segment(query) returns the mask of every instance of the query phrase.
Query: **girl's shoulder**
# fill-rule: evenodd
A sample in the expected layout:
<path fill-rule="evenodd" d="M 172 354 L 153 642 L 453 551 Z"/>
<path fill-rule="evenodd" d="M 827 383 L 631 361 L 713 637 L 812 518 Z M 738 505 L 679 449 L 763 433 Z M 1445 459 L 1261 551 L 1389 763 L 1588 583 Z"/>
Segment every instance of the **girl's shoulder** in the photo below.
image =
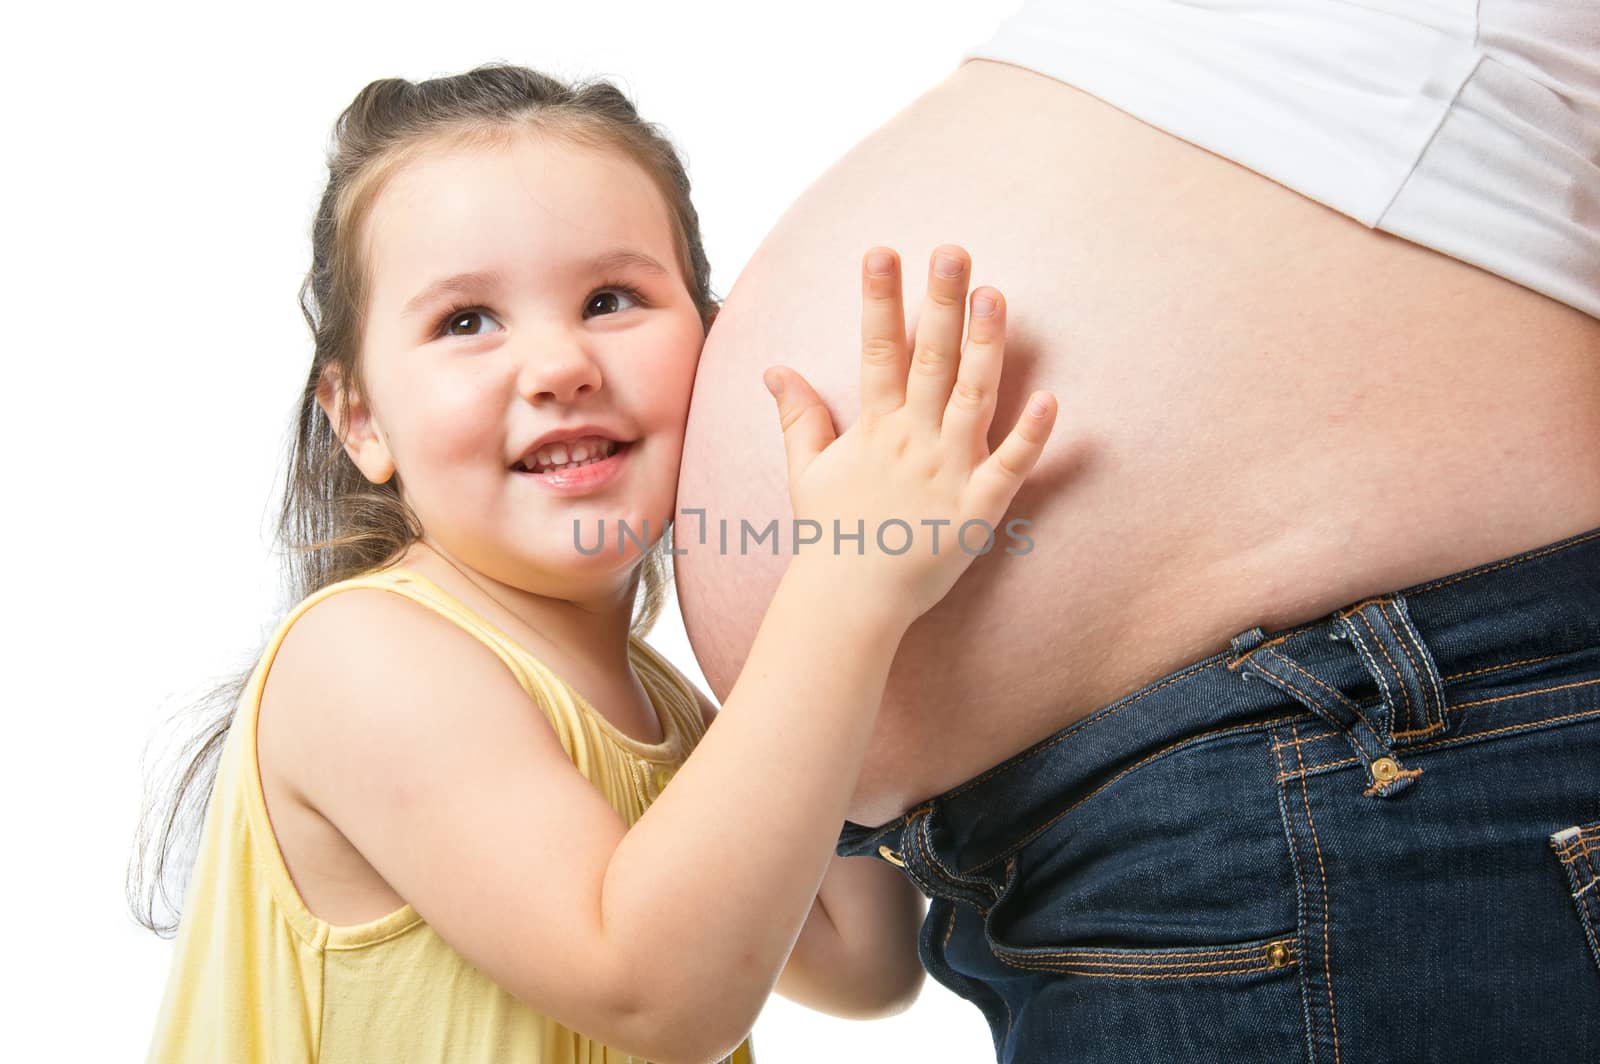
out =
<path fill-rule="evenodd" d="M 292 608 L 279 627 L 277 658 L 289 650 L 291 660 L 301 657 L 313 647 L 352 667 L 369 656 L 392 660 L 401 655 L 411 658 L 414 666 L 430 666 L 448 676 L 472 662 L 504 672 L 508 669 L 526 693 L 533 694 L 525 677 L 527 663 L 513 640 L 421 573 L 413 569 L 393 568 L 366 573 L 332 583 L 305 597 Z"/>
<path fill-rule="evenodd" d="M 424 712 L 429 696 L 448 692 L 478 705 L 497 704 L 518 715 L 525 713 L 531 696 L 540 701 L 519 660 L 482 628 L 482 622 L 403 575 L 378 572 L 330 584 L 302 600 L 286 615 L 265 654 L 256 737 L 263 766 L 270 760 L 299 789 L 324 761 L 360 751 L 372 731 L 404 728 L 406 712 Z"/>
<path fill-rule="evenodd" d="M 471 671 L 505 675 L 507 663 L 521 688 L 527 689 L 504 641 L 487 623 L 416 573 L 405 570 L 382 570 L 331 583 L 299 601 L 283 620 L 270 651 L 268 679 L 304 675 L 324 681 L 337 674 L 371 677 L 387 663 L 402 661 L 413 675 L 419 670 L 445 678 L 461 678 Z"/>

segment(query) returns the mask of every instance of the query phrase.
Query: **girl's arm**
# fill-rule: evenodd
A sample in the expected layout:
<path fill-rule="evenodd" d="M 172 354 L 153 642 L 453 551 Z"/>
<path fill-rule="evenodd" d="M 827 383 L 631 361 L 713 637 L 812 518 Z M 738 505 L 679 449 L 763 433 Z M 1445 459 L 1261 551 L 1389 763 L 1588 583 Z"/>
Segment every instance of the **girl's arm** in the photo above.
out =
<path fill-rule="evenodd" d="M 893 1015 L 912 1006 L 926 978 L 917 955 L 917 936 L 925 909 L 924 898 L 905 877 L 887 864 L 866 857 L 833 858 L 816 901 L 775 988 L 783 996 L 821 1012 L 852 1019 L 870 1019 Z"/>
<path fill-rule="evenodd" d="M 837 591 L 838 578 L 809 567 L 801 555 L 781 580 L 743 671 L 712 728 L 632 829 L 592 783 L 575 769 L 557 735 L 512 674 L 489 648 L 445 618 L 381 588 L 353 588 L 315 604 L 289 629 L 273 662 L 263 697 L 260 757 L 315 812 L 343 834 L 377 873 L 468 963 L 528 1005 L 596 1041 L 658 1064 L 707 1064 L 730 1052 L 749 1031 L 797 942 L 827 869 L 905 619 L 901 615 Z"/>
<path fill-rule="evenodd" d="M 350 589 L 308 609 L 284 639 L 269 683 L 282 682 L 271 708 L 283 735 L 273 760 L 305 805 L 327 819 L 450 946 L 490 979 L 558 1022 L 608 1046 L 666 1064 L 715 1060 L 747 1033 L 793 949 L 827 871 L 898 644 L 909 625 L 947 592 L 972 558 L 950 548 L 949 529 L 979 518 L 995 527 L 1040 453 L 1053 421 L 1054 403 L 1040 395 L 992 455 L 985 442 L 1000 374 L 1004 307 L 996 291 L 993 315 L 974 318 L 965 353 L 960 353 L 968 269 L 964 250 L 945 247 L 961 259 L 953 277 L 931 272 L 914 353 L 906 349 L 897 262 L 886 275 L 864 274 L 862 414 L 837 440 L 827 410 L 806 382 L 785 370 L 779 404 L 796 518 L 866 523 L 867 549 L 798 553 L 783 576 L 718 720 L 668 786 L 631 829 L 569 761 L 556 735 L 493 653 L 449 621 L 380 589 Z M 899 556 L 871 550 L 872 531 L 890 520 L 946 522 L 945 550 L 929 552 L 927 537 Z"/>
<path fill-rule="evenodd" d="M 833 857 L 817 897 L 774 989 L 785 997 L 819 1011 L 851 1019 L 877 1018 L 902 1012 L 915 1001 L 925 980 L 917 954 L 917 937 L 926 904 L 922 896 L 904 875 L 884 863 L 865 858 Z M 694 688 L 703 718 L 708 728 L 718 713 L 707 695 Z"/>

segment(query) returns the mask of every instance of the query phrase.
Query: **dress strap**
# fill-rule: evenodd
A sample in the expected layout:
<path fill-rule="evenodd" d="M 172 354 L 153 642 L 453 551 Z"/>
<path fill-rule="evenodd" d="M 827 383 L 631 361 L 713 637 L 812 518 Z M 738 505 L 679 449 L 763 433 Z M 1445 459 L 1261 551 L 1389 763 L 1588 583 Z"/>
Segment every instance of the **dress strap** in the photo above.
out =
<path fill-rule="evenodd" d="M 682 692 L 682 681 L 672 672 L 671 667 L 640 639 L 630 636 L 630 658 L 636 665 L 647 661 L 645 684 L 662 730 L 662 741 L 651 745 L 624 733 L 595 708 L 559 674 L 497 626 L 466 606 L 433 580 L 412 569 L 396 568 L 371 572 L 331 586 L 371 586 L 402 594 L 448 618 L 492 650 L 506 665 L 549 720 L 570 757 L 583 771 L 589 744 L 582 736 L 587 731 L 597 732 L 629 755 L 651 761 L 682 758 L 704 727 L 692 727 L 680 705 L 684 696 L 693 701 L 692 692 Z"/>

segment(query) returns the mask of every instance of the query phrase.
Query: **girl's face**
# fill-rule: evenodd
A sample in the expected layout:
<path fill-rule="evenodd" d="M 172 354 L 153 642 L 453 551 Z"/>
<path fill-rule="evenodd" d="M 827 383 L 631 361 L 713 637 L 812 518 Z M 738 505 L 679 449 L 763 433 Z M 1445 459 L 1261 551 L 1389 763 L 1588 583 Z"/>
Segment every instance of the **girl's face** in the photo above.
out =
<path fill-rule="evenodd" d="M 620 521 L 648 546 L 672 518 L 689 397 L 705 331 L 677 259 L 669 208 L 644 171 L 623 154 L 530 134 L 503 146 L 456 148 L 421 156 L 392 176 L 371 209 L 365 236 L 371 298 L 361 354 L 368 395 L 353 407 L 347 449 L 369 480 L 381 483 L 398 469 L 403 496 L 421 520 L 426 539 L 491 578 L 541 594 L 573 599 L 631 588 L 642 549 L 619 535 Z M 606 436 L 623 443 L 615 457 L 576 472 L 542 474 L 517 468 L 536 441 L 553 433 L 556 438 Z"/>

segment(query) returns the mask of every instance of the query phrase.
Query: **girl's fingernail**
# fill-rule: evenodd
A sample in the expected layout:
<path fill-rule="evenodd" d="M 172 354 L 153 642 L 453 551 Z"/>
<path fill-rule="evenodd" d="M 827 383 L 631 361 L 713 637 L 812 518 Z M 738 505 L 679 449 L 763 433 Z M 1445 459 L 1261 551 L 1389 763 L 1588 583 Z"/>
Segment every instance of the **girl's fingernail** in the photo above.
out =
<path fill-rule="evenodd" d="M 1035 397 L 1028 405 L 1028 413 L 1035 418 L 1044 418 L 1048 412 L 1049 405 L 1048 400 L 1042 397 Z"/>
<path fill-rule="evenodd" d="M 985 317 L 992 315 L 997 304 L 993 297 L 986 295 L 979 295 L 974 298 L 973 305 L 974 316 Z"/>
<path fill-rule="evenodd" d="M 893 265 L 893 259 L 889 254 L 882 252 L 876 252 L 869 255 L 867 261 L 867 268 L 870 275 L 883 276 L 890 273 Z"/>
<path fill-rule="evenodd" d="M 782 375 L 774 373 L 766 373 L 763 379 L 769 391 L 776 397 L 781 396 L 784 388 Z"/>

